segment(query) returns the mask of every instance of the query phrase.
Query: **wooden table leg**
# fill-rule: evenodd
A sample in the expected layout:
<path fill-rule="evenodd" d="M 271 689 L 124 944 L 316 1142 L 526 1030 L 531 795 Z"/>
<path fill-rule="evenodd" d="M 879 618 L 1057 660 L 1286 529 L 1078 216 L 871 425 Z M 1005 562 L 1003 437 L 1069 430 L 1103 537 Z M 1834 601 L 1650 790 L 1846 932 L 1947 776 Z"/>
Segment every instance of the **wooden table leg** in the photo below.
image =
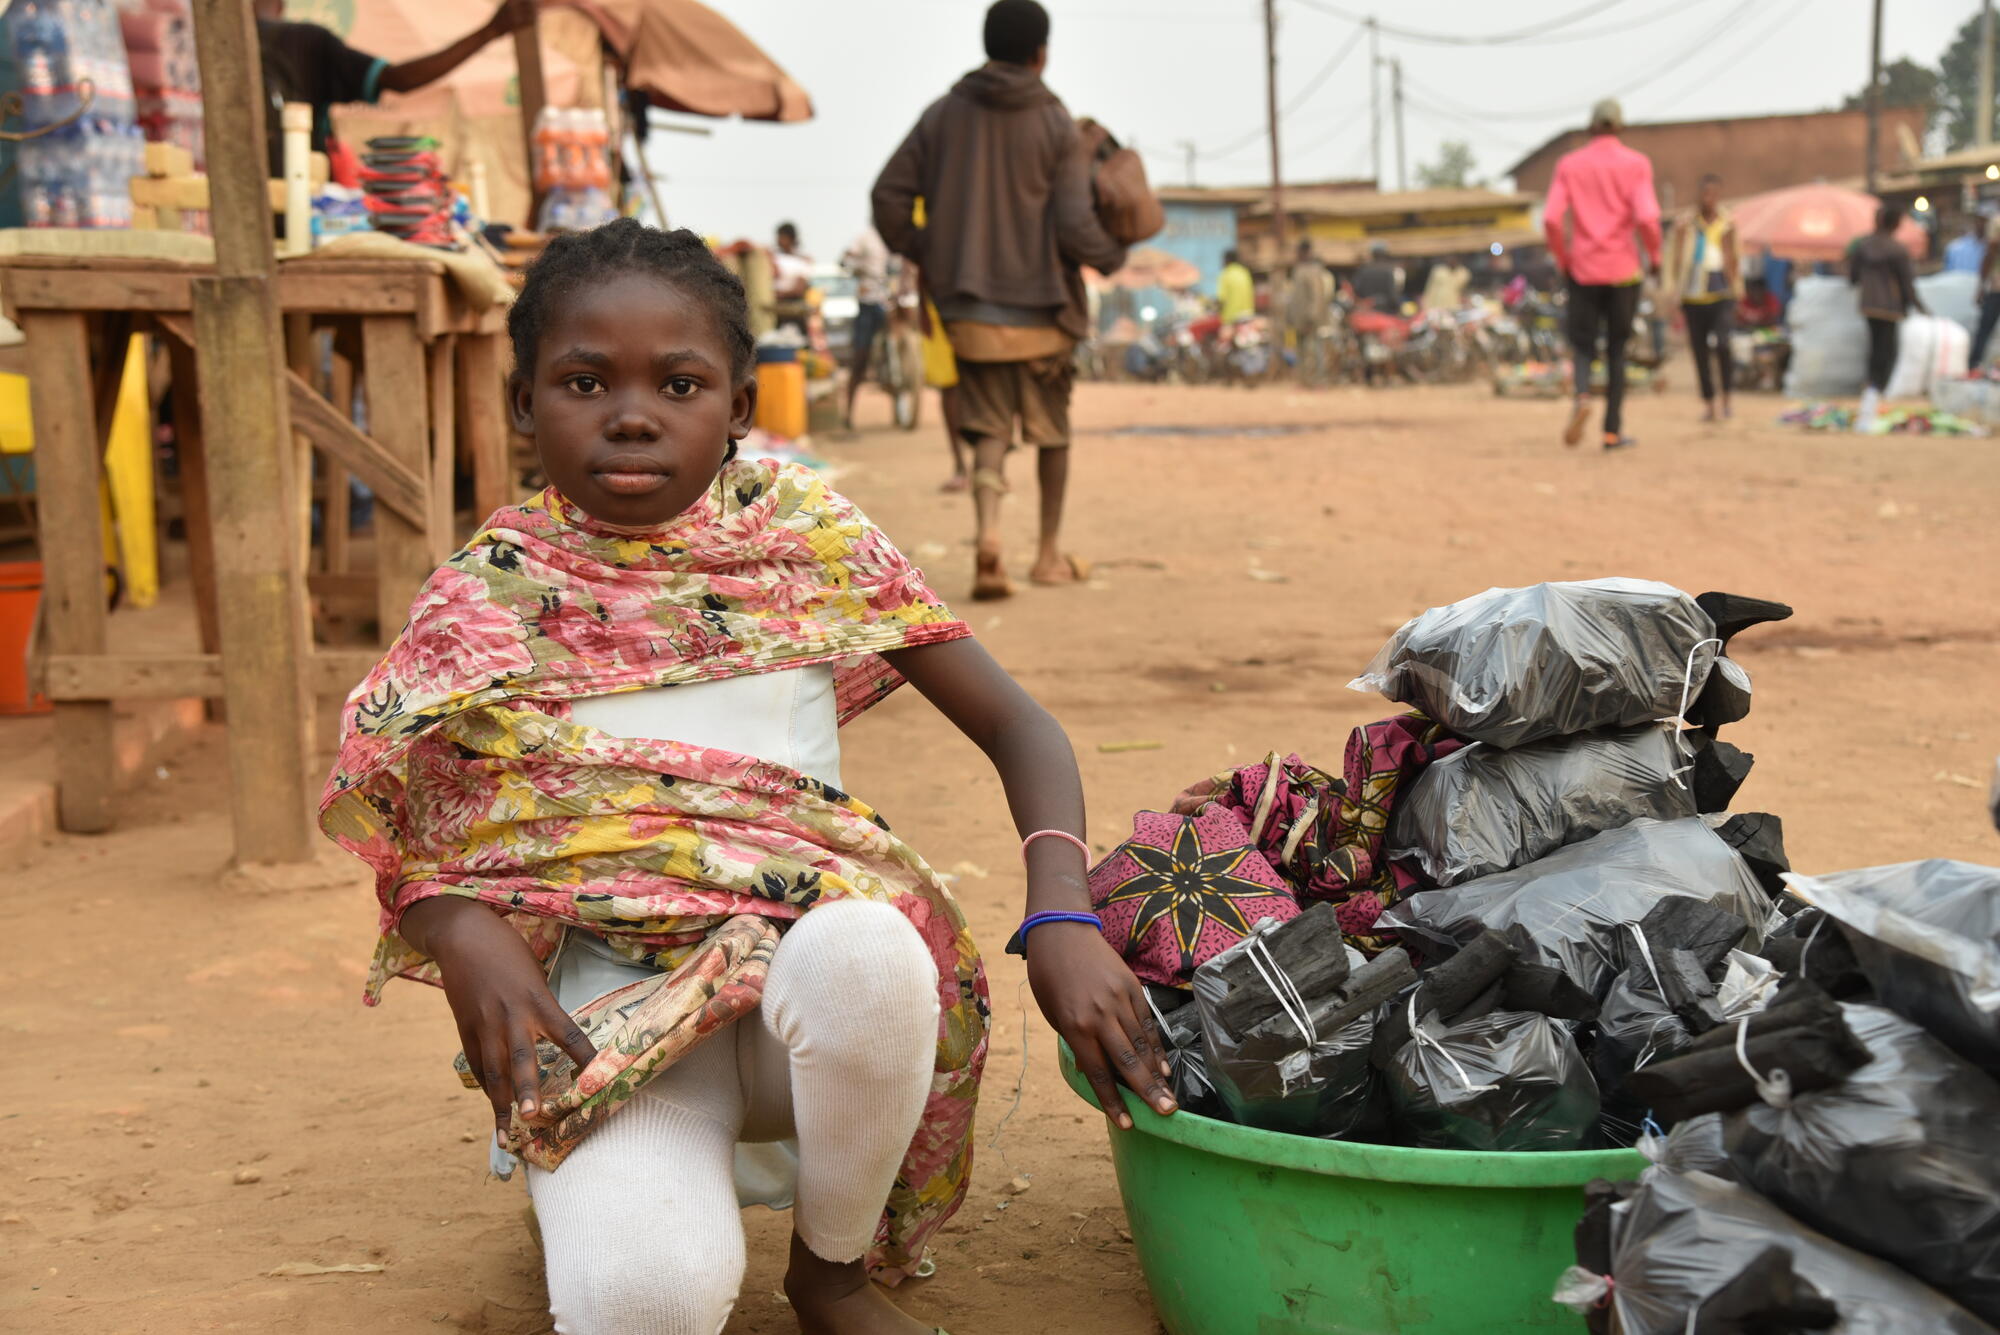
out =
<path fill-rule="evenodd" d="M 18 317 L 26 340 L 44 578 L 44 644 L 50 654 L 101 655 L 107 651 L 107 597 L 100 495 L 101 462 L 85 316 L 81 313 L 25 310 Z M 60 825 L 65 831 L 99 833 L 111 827 L 115 793 L 112 704 L 108 701 L 58 702 L 53 707 Z"/>
<path fill-rule="evenodd" d="M 417 471 L 427 482 L 431 475 L 425 350 L 411 318 L 400 316 L 364 316 L 362 381 L 367 399 L 369 434 L 394 456 Z M 377 601 L 381 643 L 388 645 L 403 627 L 416 592 L 434 567 L 430 534 L 378 503 L 375 514 L 378 586 Z"/>
<path fill-rule="evenodd" d="M 326 571 L 336 574 L 348 573 L 351 565 L 351 480 L 346 470 L 328 456 L 320 460 L 326 472 L 326 494 L 324 502 L 322 537 Z M 345 419 L 352 421 L 355 383 L 354 361 L 343 352 L 341 339 L 336 334 L 330 389 L 331 401 Z"/>
<path fill-rule="evenodd" d="M 431 537 L 434 562 L 443 563 L 459 545 L 456 515 L 456 415 L 455 335 L 445 334 L 435 339 L 426 350 L 431 420 Z"/>
<path fill-rule="evenodd" d="M 311 518 L 314 498 L 313 449 L 308 439 L 302 432 L 294 432 L 292 466 L 297 504 L 295 537 L 299 545 L 300 569 L 307 572 L 313 570 Z M 287 366 L 310 382 L 317 384 L 311 316 L 305 313 L 288 313 L 283 316 Z"/>
<path fill-rule="evenodd" d="M 518 487 L 509 467 L 510 434 L 506 415 L 501 339 L 499 334 L 482 333 L 460 335 L 458 358 L 458 405 L 461 430 L 473 480 L 474 507 L 480 521 L 515 500 Z"/>

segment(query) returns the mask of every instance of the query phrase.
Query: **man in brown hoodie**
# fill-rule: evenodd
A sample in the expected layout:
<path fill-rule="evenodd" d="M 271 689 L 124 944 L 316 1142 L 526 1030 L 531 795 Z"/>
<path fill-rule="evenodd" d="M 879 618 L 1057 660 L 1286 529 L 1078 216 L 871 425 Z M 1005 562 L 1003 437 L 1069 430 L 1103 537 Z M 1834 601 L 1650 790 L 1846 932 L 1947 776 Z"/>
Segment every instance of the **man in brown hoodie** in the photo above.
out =
<path fill-rule="evenodd" d="M 873 222 L 891 249 L 919 264 L 958 358 L 960 431 L 973 451 L 978 550 L 973 597 L 1002 598 L 1011 592 L 1001 555 L 999 520 L 1005 457 L 1016 437 L 1037 449 L 1041 502 L 1040 548 L 1029 578 L 1045 585 L 1075 582 L 1087 572 L 1082 562 L 1060 551 L 1060 523 L 1068 473 L 1069 415 L 1074 343 L 1090 335 L 1080 265 L 1111 273 L 1124 263 L 1125 250 L 1105 232 L 1095 213 L 1088 163 L 1079 149 L 1076 123 L 1040 77 L 1047 60 L 1048 14 L 1036 0 L 997 0 L 986 13 L 984 35 L 988 63 L 966 75 L 926 112 L 881 172 L 872 191 Z M 926 226 L 914 224 L 918 199 L 925 202 Z"/>

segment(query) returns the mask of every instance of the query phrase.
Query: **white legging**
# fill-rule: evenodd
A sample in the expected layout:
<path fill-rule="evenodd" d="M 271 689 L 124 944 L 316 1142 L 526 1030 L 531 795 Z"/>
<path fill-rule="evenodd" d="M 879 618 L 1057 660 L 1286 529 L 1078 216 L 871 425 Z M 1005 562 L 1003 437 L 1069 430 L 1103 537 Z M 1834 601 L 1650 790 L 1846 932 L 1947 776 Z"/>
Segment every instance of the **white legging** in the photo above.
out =
<path fill-rule="evenodd" d="M 797 1137 L 800 1159 L 794 1229 L 816 1255 L 838 1263 L 859 1259 L 870 1245 L 898 1167 L 914 1136 L 934 1068 L 938 1018 L 938 973 L 920 936 L 904 915 L 883 903 L 843 900 L 815 907 L 789 928 L 773 957 L 760 1011 L 699 1045 L 596 1130 L 552 1173 L 530 1168 L 527 1178 L 542 1232 L 552 1316 L 561 1335 L 716 1335 L 730 1313 L 745 1271 L 745 1244 L 732 1173 L 735 1143 Z"/>

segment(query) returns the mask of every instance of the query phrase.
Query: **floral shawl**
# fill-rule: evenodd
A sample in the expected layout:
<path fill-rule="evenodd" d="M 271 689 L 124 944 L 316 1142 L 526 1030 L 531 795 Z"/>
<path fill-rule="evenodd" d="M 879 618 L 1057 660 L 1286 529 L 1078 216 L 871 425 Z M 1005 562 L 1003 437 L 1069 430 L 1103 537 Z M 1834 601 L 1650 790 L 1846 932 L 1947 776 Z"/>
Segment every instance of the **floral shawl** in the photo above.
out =
<path fill-rule="evenodd" d="M 339 759 L 322 798 L 321 828 L 375 869 L 383 929 L 364 997 L 372 1005 L 393 976 L 437 982 L 437 968 L 395 933 L 402 912 L 437 894 L 479 899 L 501 911 L 545 962 L 570 926 L 597 932 L 619 953 L 664 972 L 587 1007 L 581 1020 L 600 1054 L 580 1075 L 552 1049 L 542 1054 L 553 1119 L 538 1128 L 515 1122 L 509 1145 L 530 1162 L 553 1169 L 582 1136 L 688 1048 L 756 1006 L 779 928 L 823 900 L 856 895 L 896 905 L 918 929 L 938 966 L 941 1011 L 935 1076 L 923 1120 L 890 1196 L 869 1265 L 891 1283 L 916 1267 L 928 1237 L 960 1204 L 970 1177 L 972 1110 L 987 1044 L 987 983 L 960 910 L 930 867 L 864 803 L 784 766 L 674 742 L 616 738 L 569 720 L 571 698 L 832 663 L 842 723 L 902 682 L 879 653 L 968 635 L 882 533 L 808 469 L 766 462 L 730 464 L 705 498 L 658 530 L 627 533 L 596 524 L 552 490 L 500 513 L 425 583 L 403 633 L 346 704 Z"/>

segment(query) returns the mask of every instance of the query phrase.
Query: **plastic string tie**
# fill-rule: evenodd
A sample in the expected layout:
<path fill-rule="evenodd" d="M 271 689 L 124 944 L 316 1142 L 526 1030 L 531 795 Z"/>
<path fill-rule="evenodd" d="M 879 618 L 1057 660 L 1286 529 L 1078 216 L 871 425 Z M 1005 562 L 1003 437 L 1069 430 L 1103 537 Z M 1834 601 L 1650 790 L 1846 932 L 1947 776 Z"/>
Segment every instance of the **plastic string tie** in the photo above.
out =
<path fill-rule="evenodd" d="M 1788 1072 L 1774 1068 L 1768 1079 L 1752 1066 L 1747 1053 L 1747 1029 L 1749 1021 L 1747 1017 L 1739 1023 L 1735 1044 L 1735 1053 L 1742 1068 L 1751 1078 L 1759 1098 L 1772 1107 L 1782 1110 L 1788 1107 L 1792 1099 L 1792 1087 Z"/>
<path fill-rule="evenodd" d="M 1724 641 L 1716 636 L 1698 641 L 1691 649 L 1686 662 L 1679 708 L 1671 719 L 1661 721 L 1674 723 L 1674 736 L 1677 748 L 1691 760 L 1694 752 L 1682 735 L 1686 722 L 1686 715 L 1693 689 L 1693 678 L 1694 662 L 1701 648 L 1712 644 L 1722 649 Z"/>
<path fill-rule="evenodd" d="M 1261 936 L 1253 936 L 1247 940 L 1246 954 L 1297 1029 L 1310 1045 L 1316 1046 L 1319 1041 L 1308 1008 L 1293 982 L 1275 960 Z"/>
<path fill-rule="evenodd" d="M 1492 1084 L 1476 1084 L 1451 1052 L 1422 1028 L 1418 1021 L 1416 1006 L 1417 998 L 1413 989 L 1408 1005 L 1409 1022 L 1413 1038 L 1421 1045 L 1425 1045 L 1435 1050 L 1457 1075 L 1467 1092 L 1472 1093 L 1491 1092 L 1499 1087 Z"/>
<path fill-rule="evenodd" d="M 1821 915 L 1808 937 L 1806 944 L 1802 949 L 1799 962 L 1799 975 L 1802 980 L 1807 980 L 1810 955 L 1819 933 L 1824 926 L 1829 916 L 1822 910 Z"/>

